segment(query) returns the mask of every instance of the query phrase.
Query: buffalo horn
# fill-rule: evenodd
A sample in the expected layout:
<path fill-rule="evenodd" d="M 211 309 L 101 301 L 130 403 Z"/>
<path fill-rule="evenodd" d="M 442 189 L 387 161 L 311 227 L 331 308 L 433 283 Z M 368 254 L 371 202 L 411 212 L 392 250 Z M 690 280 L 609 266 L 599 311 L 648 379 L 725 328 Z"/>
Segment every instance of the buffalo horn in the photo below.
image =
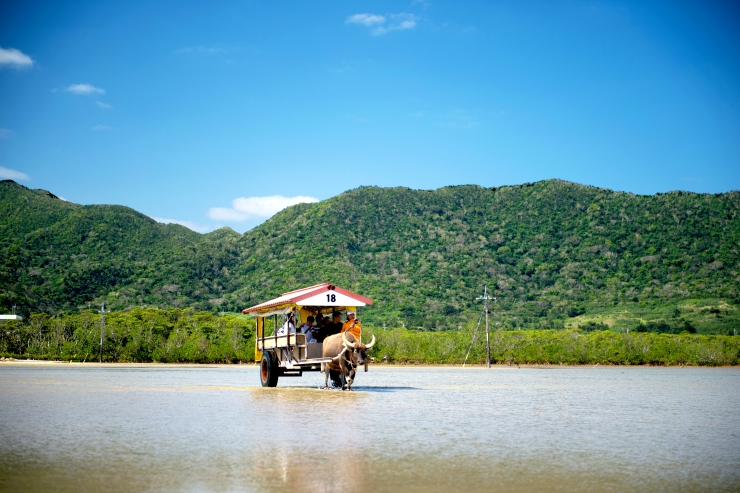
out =
<path fill-rule="evenodd" d="M 375 337 L 376 336 L 372 335 L 372 338 L 370 343 L 366 345 L 366 349 L 368 350 L 372 348 L 375 343 Z"/>
<path fill-rule="evenodd" d="M 351 349 L 354 349 L 355 345 L 355 343 L 351 342 L 346 339 L 346 332 L 343 332 L 342 334 L 342 338 L 345 345 L 346 346 Z"/>

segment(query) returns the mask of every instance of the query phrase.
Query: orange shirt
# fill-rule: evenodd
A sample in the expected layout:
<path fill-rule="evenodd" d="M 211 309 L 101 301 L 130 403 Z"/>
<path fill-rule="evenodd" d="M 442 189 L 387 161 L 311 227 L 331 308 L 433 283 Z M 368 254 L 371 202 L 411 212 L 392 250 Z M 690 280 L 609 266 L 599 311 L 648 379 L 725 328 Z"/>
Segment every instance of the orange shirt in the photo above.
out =
<path fill-rule="evenodd" d="M 359 320 L 356 317 L 355 319 L 346 321 L 343 325 L 341 332 L 350 332 L 356 339 L 356 341 L 360 341 L 361 329 L 361 325 Z"/>

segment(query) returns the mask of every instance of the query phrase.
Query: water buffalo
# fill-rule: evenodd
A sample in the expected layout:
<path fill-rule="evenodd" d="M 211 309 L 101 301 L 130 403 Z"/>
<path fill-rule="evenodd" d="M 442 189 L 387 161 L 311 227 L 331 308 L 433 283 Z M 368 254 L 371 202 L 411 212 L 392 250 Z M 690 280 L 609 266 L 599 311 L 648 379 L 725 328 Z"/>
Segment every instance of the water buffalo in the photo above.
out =
<path fill-rule="evenodd" d="M 356 340 L 354 336 L 348 332 L 344 332 L 330 336 L 324 340 L 322 348 L 322 357 L 327 358 L 334 358 L 330 363 L 322 363 L 322 370 L 325 374 L 325 388 L 328 388 L 328 380 L 331 372 L 338 372 L 342 380 L 342 389 L 350 390 L 356 374 L 356 368 L 363 364 L 367 373 L 369 360 L 367 356 L 367 351 L 372 348 L 375 342 L 375 337 L 373 336 L 371 342 L 366 345 Z"/>

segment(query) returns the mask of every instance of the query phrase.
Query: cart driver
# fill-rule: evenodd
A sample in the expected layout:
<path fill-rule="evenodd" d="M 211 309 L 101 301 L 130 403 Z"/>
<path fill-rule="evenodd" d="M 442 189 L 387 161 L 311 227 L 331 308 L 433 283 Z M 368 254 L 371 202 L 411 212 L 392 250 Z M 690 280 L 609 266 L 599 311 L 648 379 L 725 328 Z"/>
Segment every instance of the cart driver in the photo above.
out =
<path fill-rule="evenodd" d="M 347 319 L 342 328 L 341 332 L 348 332 L 355 336 L 356 341 L 360 341 L 361 329 L 361 325 L 359 319 L 356 319 L 354 311 L 347 311 Z"/>

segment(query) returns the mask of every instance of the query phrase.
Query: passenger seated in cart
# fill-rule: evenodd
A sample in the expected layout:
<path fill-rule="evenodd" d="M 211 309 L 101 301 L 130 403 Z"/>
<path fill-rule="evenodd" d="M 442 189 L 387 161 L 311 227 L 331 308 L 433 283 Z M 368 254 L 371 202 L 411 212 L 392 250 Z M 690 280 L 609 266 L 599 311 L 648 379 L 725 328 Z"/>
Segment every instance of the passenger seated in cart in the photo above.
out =
<path fill-rule="evenodd" d="M 361 329 L 361 325 L 359 319 L 355 319 L 355 312 L 351 311 L 347 311 L 347 319 L 342 327 L 341 332 L 349 332 L 354 336 L 357 341 L 360 341 Z"/>
<path fill-rule="evenodd" d="M 319 343 L 323 342 L 324 337 L 323 333 L 325 322 L 324 317 L 319 313 L 316 317 L 314 328 L 314 333 L 313 337 L 315 342 L 319 342 Z"/>
<path fill-rule="evenodd" d="M 320 342 L 322 341 L 321 336 L 321 327 L 323 323 L 321 319 L 322 318 L 320 312 L 316 317 L 316 322 L 313 327 L 313 342 Z"/>
<path fill-rule="evenodd" d="M 306 342 L 316 342 L 316 339 L 314 337 L 314 332 L 317 328 L 314 325 L 314 316 L 307 316 L 307 322 L 300 326 L 300 331 L 306 335 Z"/>
<path fill-rule="evenodd" d="M 295 325 L 294 316 L 293 312 L 289 312 L 286 317 L 286 321 L 277 332 L 277 335 L 286 335 L 290 332 L 292 334 L 296 332 Z"/>
<path fill-rule="evenodd" d="M 336 334 L 340 333 L 342 329 L 341 316 L 340 312 L 333 312 L 333 321 L 327 324 L 325 331 L 326 337 Z"/>

